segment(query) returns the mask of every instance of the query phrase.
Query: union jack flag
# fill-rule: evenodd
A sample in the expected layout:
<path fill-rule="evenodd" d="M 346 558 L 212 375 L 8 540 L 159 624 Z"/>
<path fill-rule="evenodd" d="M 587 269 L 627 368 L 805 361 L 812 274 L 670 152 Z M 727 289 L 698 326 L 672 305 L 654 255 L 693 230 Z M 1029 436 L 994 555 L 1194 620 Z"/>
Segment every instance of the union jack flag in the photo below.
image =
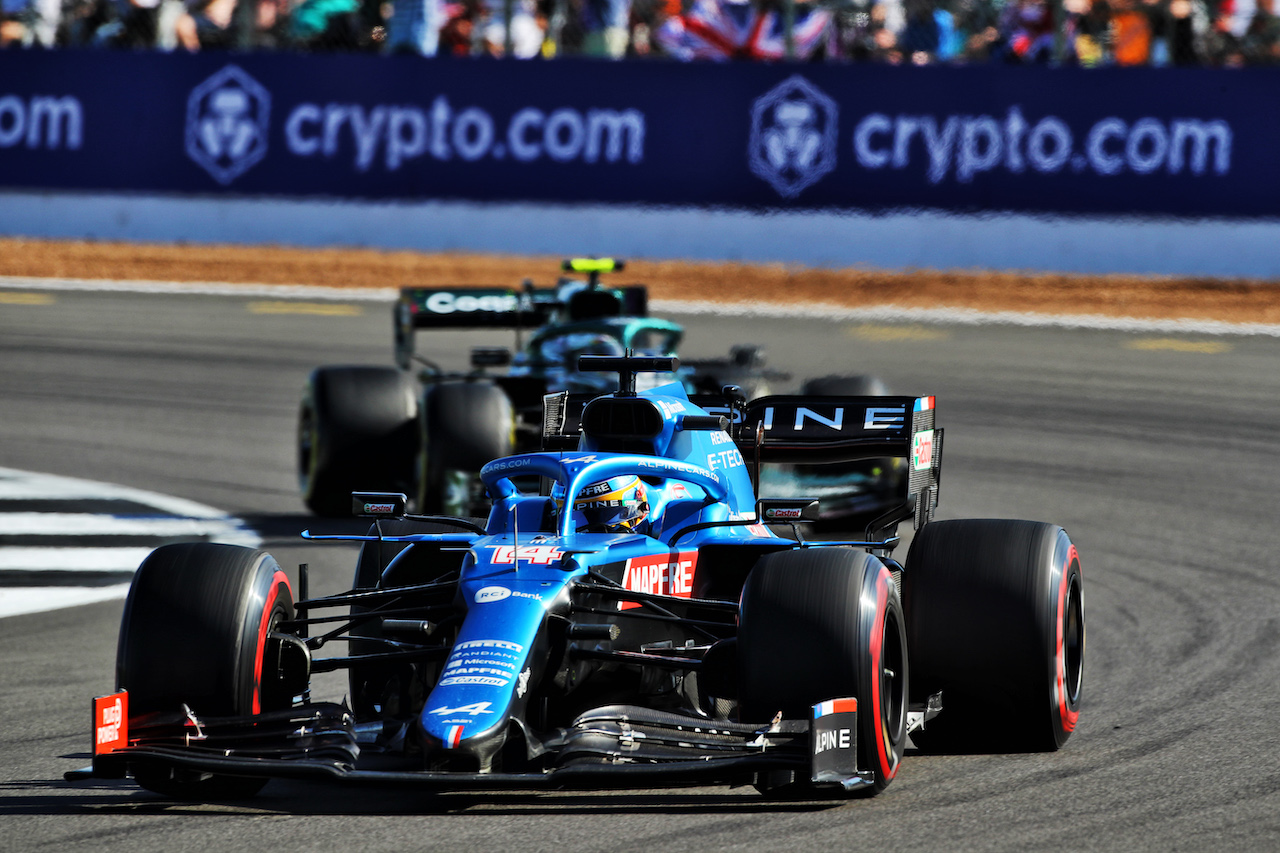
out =
<path fill-rule="evenodd" d="M 752 4 L 735 0 L 696 0 L 685 15 L 669 17 L 655 33 L 656 41 L 670 56 L 684 61 L 697 60 L 725 61 L 731 59 L 776 60 L 785 58 L 784 18 L 778 11 L 757 9 Z M 806 9 L 797 3 L 793 34 L 795 59 L 808 59 L 833 32 L 831 11 L 822 8 Z"/>

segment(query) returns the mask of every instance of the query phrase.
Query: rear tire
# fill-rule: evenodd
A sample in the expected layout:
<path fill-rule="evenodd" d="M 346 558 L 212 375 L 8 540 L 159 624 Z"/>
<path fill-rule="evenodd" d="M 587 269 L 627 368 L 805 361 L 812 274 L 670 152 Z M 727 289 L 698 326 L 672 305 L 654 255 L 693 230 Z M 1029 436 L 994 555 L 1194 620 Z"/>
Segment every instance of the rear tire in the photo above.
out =
<path fill-rule="evenodd" d="M 418 509 L 423 513 L 467 516 L 482 515 L 472 503 L 470 489 L 482 467 L 494 459 L 510 455 L 514 446 L 515 414 L 510 400 L 501 388 L 489 382 L 443 382 L 428 387 L 424 396 L 419 477 Z M 462 488 L 468 489 L 466 495 L 456 493 Z"/>
<path fill-rule="evenodd" d="M 796 471 L 825 480 L 841 474 L 847 475 L 850 481 L 873 481 L 862 487 L 875 498 L 861 509 L 840 506 L 840 498 L 829 500 L 815 529 L 825 533 L 842 532 L 852 536 L 860 536 L 868 525 L 901 500 L 902 481 L 906 474 L 906 459 L 877 458 L 819 466 L 798 466 Z M 801 386 L 802 396 L 887 396 L 889 391 L 884 381 L 875 375 L 829 375 L 809 379 Z"/>
<path fill-rule="evenodd" d="M 830 375 L 808 379 L 802 386 L 801 395 L 806 396 L 887 396 L 889 392 L 883 380 L 873 375 Z"/>
<path fill-rule="evenodd" d="M 245 716 L 288 707 L 291 701 L 263 679 L 263 659 L 268 636 L 280 622 L 294 618 L 293 596 L 287 577 L 268 553 L 243 547 L 208 543 L 164 545 L 147 556 L 135 575 L 124 609 L 117 654 L 117 688 L 129 691 L 130 715 L 180 711 L 184 704 L 200 717 Z M 267 782 L 263 779 L 186 773 L 161 766 L 143 765 L 133 771 L 139 784 L 160 794 L 185 799 L 219 799 L 253 795 Z"/>
<path fill-rule="evenodd" d="M 351 491 L 359 490 L 413 493 L 414 461 L 417 451 L 417 385 L 411 374 L 391 367 L 318 367 L 309 377 L 300 407 L 298 431 L 298 460 L 299 484 L 304 502 L 311 511 L 326 518 L 351 516 Z"/>
<path fill-rule="evenodd" d="M 813 705 L 829 699 L 851 697 L 858 699 L 858 768 L 873 772 L 874 782 L 868 793 L 877 794 L 892 781 L 900 765 L 906 744 L 908 667 L 905 622 L 898 593 L 889 570 L 873 555 L 853 550 L 832 548 L 772 553 L 762 558 L 749 574 L 743 591 L 738 639 L 741 719 L 766 722 L 780 710 L 786 718 L 809 719 Z"/>
<path fill-rule="evenodd" d="M 912 739 L 921 749 L 940 752 L 1013 752 L 1058 750 L 1078 724 L 1085 636 L 1082 576 L 1076 550 L 1063 528 L 1039 522 L 1007 520 L 963 520 L 931 522 L 915 534 L 903 575 L 903 594 L 913 666 L 913 700 L 918 701 L 941 689 L 943 711 Z"/>

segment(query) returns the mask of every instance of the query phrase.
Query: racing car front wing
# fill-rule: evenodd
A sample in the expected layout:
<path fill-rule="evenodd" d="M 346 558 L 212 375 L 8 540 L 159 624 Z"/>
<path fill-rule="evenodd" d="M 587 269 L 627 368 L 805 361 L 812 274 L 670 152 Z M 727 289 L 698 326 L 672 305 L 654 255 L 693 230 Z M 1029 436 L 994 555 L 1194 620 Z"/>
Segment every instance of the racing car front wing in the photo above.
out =
<path fill-rule="evenodd" d="M 809 720 L 783 720 L 779 714 L 767 727 L 700 718 L 632 706 L 608 706 L 580 715 L 569 728 L 552 733 L 539 744 L 552 760 L 547 768 L 530 772 L 474 773 L 417 769 L 387 761 L 388 755 L 368 754 L 362 761 L 356 726 L 347 707 L 324 702 L 252 717 L 200 719 L 191 710 L 130 721 L 126 746 L 95 754 L 91 767 L 65 774 L 67 779 L 121 778 L 144 766 L 162 766 L 185 772 L 268 778 L 327 780 L 360 785 L 406 785 L 439 790 L 486 789 L 628 788 L 727 783 L 770 787 L 804 781 L 849 792 L 873 784 L 871 773 L 856 768 L 856 699 L 843 699 L 817 704 Z M 933 702 L 927 711 L 912 711 L 915 727 L 938 711 Z"/>

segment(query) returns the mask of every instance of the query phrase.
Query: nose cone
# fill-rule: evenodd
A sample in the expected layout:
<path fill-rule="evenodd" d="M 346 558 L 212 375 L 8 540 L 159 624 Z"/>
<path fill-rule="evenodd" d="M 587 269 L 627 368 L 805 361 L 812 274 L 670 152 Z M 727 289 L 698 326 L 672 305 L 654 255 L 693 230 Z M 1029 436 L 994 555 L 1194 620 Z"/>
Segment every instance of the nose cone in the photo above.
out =
<path fill-rule="evenodd" d="M 494 769 L 493 761 L 505 741 L 511 719 L 522 715 L 530 686 L 531 672 L 530 651 L 537 642 L 549 605 L 567 582 L 567 575 L 556 570 L 553 584 L 542 577 L 516 577 L 514 572 L 503 573 L 480 571 L 460 584 L 460 592 L 468 606 L 467 615 L 438 680 L 423 706 L 417 731 L 429 765 L 486 773 Z"/>
<path fill-rule="evenodd" d="M 472 609 L 463 627 L 463 632 L 447 659 L 438 683 L 429 696 L 421 714 L 419 727 L 425 752 L 451 764 L 467 760 L 439 754 L 457 752 L 478 757 L 480 771 L 487 771 L 490 758 L 500 747 L 510 715 L 524 695 L 528 680 L 526 660 L 529 637 L 519 636 L 527 643 L 508 639 L 488 639 L 487 635 L 497 622 L 505 623 L 506 634 L 512 636 L 512 628 L 522 624 L 530 625 L 535 633 L 544 612 L 540 604 L 530 613 L 510 613 L 513 619 L 503 619 L 501 613 L 534 609 L 517 598 L 486 599 L 485 590 L 478 590 L 481 605 Z M 487 636 L 475 639 L 464 639 L 475 632 Z"/>
<path fill-rule="evenodd" d="M 464 713 L 430 715 L 430 711 L 423 714 L 418 732 L 427 767 L 466 772 L 490 773 L 495 769 L 494 760 L 504 745 L 510 717 L 508 713 L 492 714 L 496 719 L 478 720 L 468 715 Z M 429 715 L 441 718 L 430 722 L 426 719 Z M 458 710 L 445 708 L 446 712 Z"/>

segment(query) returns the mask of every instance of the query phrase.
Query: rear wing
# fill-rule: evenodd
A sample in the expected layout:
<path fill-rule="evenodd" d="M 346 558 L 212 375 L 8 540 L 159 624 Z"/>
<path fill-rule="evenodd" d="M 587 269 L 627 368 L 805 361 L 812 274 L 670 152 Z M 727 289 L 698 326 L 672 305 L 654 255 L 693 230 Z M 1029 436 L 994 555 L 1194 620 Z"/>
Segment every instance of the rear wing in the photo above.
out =
<path fill-rule="evenodd" d="M 642 285 L 617 288 L 584 288 L 580 282 L 575 290 L 567 291 L 561 286 L 550 288 L 535 288 L 528 282 L 524 287 L 458 288 L 402 288 L 393 310 L 396 360 L 403 367 L 408 368 L 414 352 L 414 333 L 420 329 L 509 329 L 519 331 L 541 327 L 554 319 L 558 312 L 564 320 L 588 319 L 592 316 L 647 316 L 647 289 Z"/>
<path fill-rule="evenodd" d="M 485 328 L 517 328 L 540 325 L 546 321 L 557 304 L 555 289 L 479 288 L 402 288 L 395 308 L 397 328 L 413 329 L 432 328 L 466 329 Z"/>
<path fill-rule="evenodd" d="M 908 473 L 900 507 L 890 514 L 900 521 L 912 516 L 917 529 L 931 520 L 938 502 L 943 431 L 935 427 L 936 402 L 934 397 L 886 396 L 850 397 L 810 396 L 769 396 L 734 405 L 719 395 L 692 395 L 689 400 L 710 414 L 728 417 L 730 435 L 753 470 L 756 483 L 761 463 L 818 465 L 881 458 L 907 459 Z M 563 393 L 544 396 L 544 450 L 569 450 L 577 447 L 583 407 L 596 395 Z"/>
<path fill-rule="evenodd" d="M 709 413 L 727 415 L 740 426 L 740 442 L 754 442 L 754 431 L 760 430 L 763 461 L 814 464 L 826 462 L 842 462 L 881 457 L 906 457 L 911 455 L 915 433 L 933 429 L 936 398 L 883 396 L 863 397 L 802 396 L 766 396 L 748 402 L 739 414 L 723 404 L 710 403 Z"/>
<path fill-rule="evenodd" d="M 823 464 L 889 457 L 906 459 L 909 469 L 900 517 L 912 516 L 917 529 L 932 519 L 938 500 L 943 431 L 935 427 L 936 402 L 934 397 L 879 396 L 873 397 L 766 396 L 739 407 L 726 406 L 723 399 L 693 400 L 709 412 L 729 416 L 733 424 L 731 431 L 737 445 L 746 459 L 759 463 Z"/>
<path fill-rule="evenodd" d="M 548 322 L 558 305 L 556 291 L 550 288 L 538 289 L 528 286 L 522 288 L 402 288 L 393 310 L 395 360 L 404 370 L 409 368 L 414 356 L 414 333 L 419 329 L 513 329 L 519 334 L 520 330 L 538 327 Z"/>

